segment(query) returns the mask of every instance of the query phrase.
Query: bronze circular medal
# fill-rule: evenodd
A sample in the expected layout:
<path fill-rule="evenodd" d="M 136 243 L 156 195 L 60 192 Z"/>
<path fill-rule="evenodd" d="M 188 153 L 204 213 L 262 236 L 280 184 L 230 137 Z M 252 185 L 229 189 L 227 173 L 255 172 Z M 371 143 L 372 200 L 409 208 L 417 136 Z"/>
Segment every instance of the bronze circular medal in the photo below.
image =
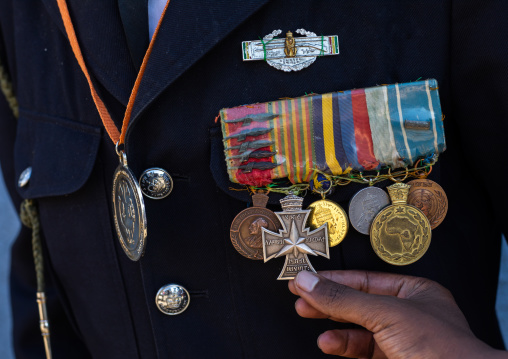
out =
<path fill-rule="evenodd" d="M 429 221 L 432 229 L 434 229 L 441 224 L 445 217 L 448 209 L 448 202 L 446 194 L 440 185 L 433 181 L 426 179 L 416 179 L 407 183 L 411 186 L 409 193 L 408 200 L 408 204 L 417 208 L 425 214 Z"/>
<path fill-rule="evenodd" d="M 257 206 L 255 200 L 255 206 L 245 209 L 238 214 L 233 221 L 230 230 L 230 237 L 233 245 L 238 252 L 244 257 L 255 260 L 263 260 L 262 227 L 277 233 L 282 227 L 278 218 L 272 211 L 262 206 Z M 253 196 L 266 196 L 257 194 Z"/>
<path fill-rule="evenodd" d="M 127 166 L 119 165 L 114 173 L 113 192 L 114 221 L 117 234 L 122 247 L 127 256 L 134 261 L 138 261 L 143 254 L 146 243 L 146 239 L 147 233 L 145 208 L 141 191 L 138 184 L 130 170 Z"/>

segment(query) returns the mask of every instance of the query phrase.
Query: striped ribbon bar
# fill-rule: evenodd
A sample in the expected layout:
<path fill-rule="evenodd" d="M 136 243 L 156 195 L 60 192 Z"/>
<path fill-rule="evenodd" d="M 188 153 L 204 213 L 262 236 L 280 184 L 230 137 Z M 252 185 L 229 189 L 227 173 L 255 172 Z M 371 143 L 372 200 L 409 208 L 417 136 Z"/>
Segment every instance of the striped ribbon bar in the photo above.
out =
<path fill-rule="evenodd" d="M 258 186 L 264 186 L 279 178 L 287 178 L 293 183 L 308 183 L 318 170 L 331 175 L 342 175 L 352 170 L 361 171 L 370 171 L 388 167 L 395 169 L 414 165 L 417 160 L 442 153 L 446 147 L 437 80 L 430 80 L 382 86 L 288 99 L 224 109 L 220 112 L 228 174 L 232 182 Z M 271 162 L 270 166 L 261 164 L 245 165 L 251 162 Z"/>

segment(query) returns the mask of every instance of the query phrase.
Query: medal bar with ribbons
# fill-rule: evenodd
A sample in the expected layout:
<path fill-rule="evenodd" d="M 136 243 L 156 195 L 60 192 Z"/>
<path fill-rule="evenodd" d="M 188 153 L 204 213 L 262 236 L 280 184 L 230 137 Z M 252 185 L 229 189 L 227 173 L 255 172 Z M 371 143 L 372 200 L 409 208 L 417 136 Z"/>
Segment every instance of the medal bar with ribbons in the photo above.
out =
<path fill-rule="evenodd" d="M 329 257 L 328 246 L 337 245 L 344 239 L 349 228 L 349 221 L 345 211 L 336 203 L 325 198 L 335 187 L 355 182 L 367 185 L 350 200 L 349 215 L 352 226 L 360 233 L 370 234 L 373 248 L 380 258 L 394 265 L 412 264 L 424 254 L 430 243 L 431 231 L 443 221 L 447 208 L 446 194 L 438 184 L 426 178 L 446 146 L 437 80 L 428 80 L 335 92 L 321 95 L 313 94 L 300 97 L 228 108 L 220 110 L 225 158 L 229 177 L 232 182 L 244 185 L 259 197 L 271 192 L 285 193 L 288 197 L 281 200 L 283 211 L 274 214 L 280 221 L 259 221 L 254 212 L 265 208 L 267 197 L 261 206 L 256 199 L 254 206 L 245 210 L 235 218 L 231 231 L 232 242 L 241 254 L 252 259 L 268 259 L 285 255 L 286 263 L 279 279 L 292 279 L 299 270 L 314 270 L 307 258 L 308 254 Z M 297 209 L 295 198 L 308 190 L 320 194 L 322 199 L 311 204 L 308 210 Z M 396 183 L 388 188 L 390 194 L 372 185 L 388 179 Z M 258 234 L 256 255 L 245 255 L 251 248 L 253 232 Z M 313 249 L 313 243 L 326 236 L 326 249 Z M 326 230 L 319 235 L 309 234 L 325 226 Z M 261 227 L 254 231 L 254 221 Z M 243 218 L 242 224 L 236 220 L 239 216 Z M 292 272 L 287 267 L 300 269 Z M 408 185 L 402 182 L 412 178 Z"/>

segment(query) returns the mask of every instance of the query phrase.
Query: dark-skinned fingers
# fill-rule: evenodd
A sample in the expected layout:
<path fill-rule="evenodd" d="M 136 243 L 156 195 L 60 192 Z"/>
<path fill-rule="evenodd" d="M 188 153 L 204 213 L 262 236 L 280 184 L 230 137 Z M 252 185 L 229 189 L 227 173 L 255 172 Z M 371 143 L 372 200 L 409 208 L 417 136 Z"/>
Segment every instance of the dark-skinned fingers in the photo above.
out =
<path fill-rule="evenodd" d="M 321 271 L 318 274 L 332 281 L 342 284 L 360 291 L 372 294 L 396 296 L 402 298 L 409 298 L 417 295 L 423 292 L 431 291 L 432 293 L 441 292 L 443 296 L 453 299 L 449 291 L 437 283 L 423 278 L 387 273 L 353 270 L 336 270 L 332 271 Z M 293 294 L 298 295 L 295 285 L 294 280 L 289 280 L 288 285 L 289 289 Z"/>
<path fill-rule="evenodd" d="M 302 317 L 306 318 L 319 319 L 328 319 L 328 318 L 333 320 L 335 318 L 330 318 L 328 315 L 321 312 L 316 309 L 307 303 L 304 299 L 300 298 L 295 302 L 295 309 L 298 314 Z"/>
<path fill-rule="evenodd" d="M 453 296 L 449 290 L 435 282 L 421 278 L 415 278 L 414 282 L 411 288 L 408 287 L 406 288 L 407 296 L 416 301 L 423 302 L 428 301 L 426 302 L 434 303 L 438 299 L 446 303 L 455 306 L 457 305 Z"/>
<path fill-rule="evenodd" d="M 299 297 L 295 303 L 295 308 L 297 312 L 301 317 L 315 319 L 328 319 L 339 322 L 346 323 L 350 323 L 345 320 L 340 320 L 337 318 L 331 317 L 319 311 L 310 305 L 303 299 Z"/>
<path fill-rule="evenodd" d="M 291 292 L 292 293 L 296 295 L 298 295 L 298 290 L 297 292 L 296 286 L 294 280 L 289 280 L 288 283 L 288 287 Z"/>
<path fill-rule="evenodd" d="M 388 295 L 403 298 L 409 298 L 418 294 L 420 290 L 425 290 L 430 287 L 442 288 L 445 292 L 445 289 L 435 282 L 422 278 L 401 275 L 397 274 L 376 272 L 353 270 L 341 271 L 343 270 L 337 270 L 333 271 L 323 271 L 318 274 L 330 280 L 369 294 Z"/>
<path fill-rule="evenodd" d="M 325 353 L 350 358 L 363 358 L 376 359 L 387 358 L 385 356 L 376 344 L 371 332 L 363 329 L 346 329 L 342 330 L 332 330 L 325 332 L 318 337 L 318 347 Z"/>
<path fill-rule="evenodd" d="M 404 297 L 409 297 L 415 294 L 418 289 L 422 300 L 427 300 L 427 294 L 433 294 L 440 291 L 446 296 L 446 292 L 453 302 L 453 298 L 445 288 L 440 286 L 436 283 L 422 278 L 396 275 L 392 274 L 375 272 L 352 270 L 346 271 L 337 270 L 333 271 L 324 271 L 317 273 L 328 279 L 364 292 L 373 294 L 386 295 L 389 293 L 394 296 L 398 294 Z M 331 317 L 314 308 L 306 302 L 299 304 L 297 301 L 296 306 L 297 311 L 302 317 L 311 318 L 328 318 L 335 321 L 348 322 L 347 320 Z M 288 285 L 291 292 L 296 295 L 299 295 L 295 280 L 289 280 Z M 380 288 L 387 283 L 390 283 L 389 288 Z M 436 297 L 431 297 L 431 303 L 434 304 Z"/>
<path fill-rule="evenodd" d="M 302 271 L 297 276 L 295 282 L 298 293 L 308 304 L 320 312 L 339 321 L 345 321 L 358 324 L 372 331 L 381 330 L 385 324 L 386 314 L 396 310 L 397 303 L 398 299 L 388 296 L 381 296 L 364 293 L 344 285 L 333 282 L 319 275 L 306 271 Z"/>

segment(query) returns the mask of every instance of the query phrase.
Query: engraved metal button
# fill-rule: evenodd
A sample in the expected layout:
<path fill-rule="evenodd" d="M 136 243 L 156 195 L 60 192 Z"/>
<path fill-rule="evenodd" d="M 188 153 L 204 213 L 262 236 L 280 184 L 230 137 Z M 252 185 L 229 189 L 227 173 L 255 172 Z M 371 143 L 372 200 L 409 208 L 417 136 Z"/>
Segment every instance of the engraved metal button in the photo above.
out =
<path fill-rule="evenodd" d="M 176 315 L 180 314 L 186 310 L 189 305 L 190 301 L 190 296 L 187 290 L 182 286 L 175 284 L 169 284 L 160 288 L 156 296 L 156 304 L 159 310 L 163 313 L 167 315 Z"/>
<path fill-rule="evenodd" d="M 19 187 L 23 187 L 27 185 L 31 177 L 32 171 L 32 167 L 28 167 L 21 173 L 18 181 L 18 185 Z"/>
<path fill-rule="evenodd" d="M 143 172 L 139 180 L 139 184 L 144 195 L 149 198 L 154 199 L 161 199 L 167 197 L 171 192 L 173 188 L 173 182 L 171 177 L 168 172 L 161 168 L 150 168 Z"/>

